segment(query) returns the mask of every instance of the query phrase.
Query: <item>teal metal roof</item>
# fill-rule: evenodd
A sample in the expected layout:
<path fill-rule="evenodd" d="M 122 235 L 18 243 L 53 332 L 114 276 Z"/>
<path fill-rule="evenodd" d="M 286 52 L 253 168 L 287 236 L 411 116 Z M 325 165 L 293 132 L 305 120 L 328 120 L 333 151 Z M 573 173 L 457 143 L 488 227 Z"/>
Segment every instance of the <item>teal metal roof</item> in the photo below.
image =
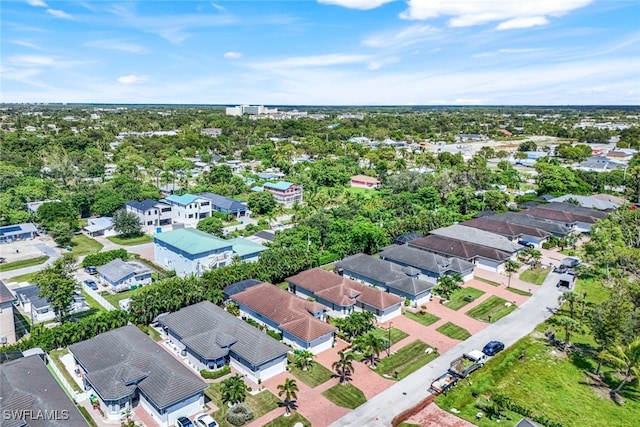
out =
<path fill-rule="evenodd" d="M 258 253 L 267 250 L 268 248 L 262 245 L 243 238 L 233 238 L 226 241 L 232 243 L 234 255 L 237 255 L 241 257 L 252 254 Z"/>
<path fill-rule="evenodd" d="M 254 192 L 262 192 L 264 190 L 262 186 L 255 186 L 251 188 L 251 191 Z"/>
<path fill-rule="evenodd" d="M 293 185 L 292 183 L 284 181 L 279 181 L 274 183 L 268 182 L 263 185 L 266 187 L 273 188 L 279 190 L 286 190 Z"/>
<path fill-rule="evenodd" d="M 154 240 L 162 242 L 188 254 L 195 255 L 230 247 L 232 246 L 232 242 L 211 235 L 199 230 L 191 228 L 185 228 L 162 233 L 154 234 Z"/>
<path fill-rule="evenodd" d="M 183 205 L 187 205 L 193 202 L 199 198 L 198 196 L 190 194 L 185 194 L 181 196 L 176 195 L 172 195 L 168 196 L 165 200 L 178 204 Z"/>

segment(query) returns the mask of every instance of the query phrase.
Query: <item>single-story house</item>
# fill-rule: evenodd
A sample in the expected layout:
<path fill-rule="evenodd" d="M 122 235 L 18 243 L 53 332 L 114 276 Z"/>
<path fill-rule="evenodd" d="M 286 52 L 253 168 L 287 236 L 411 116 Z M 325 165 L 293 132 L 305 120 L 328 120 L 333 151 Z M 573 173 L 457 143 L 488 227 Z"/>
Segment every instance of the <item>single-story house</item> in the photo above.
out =
<path fill-rule="evenodd" d="M 415 248 L 440 255 L 446 257 L 452 257 L 459 258 L 474 264 L 478 267 L 484 269 L 491 271 L 500 272 L 504 271 L 504 262 L 512 258 L 513 254 L 490 247 L 448 237 L 439 235 L 432 234 L 423 238 L 417 239 L 408 243 L 409 247 Z"/>
<path fill-rule="evenodd" d="M 281 334 L 284 343 L 296 348 L 307 350 L 316 354 L 332 347 L 336 328 L 325 321 L 328 308 L 322 304 L 304 299 L 268 283 L 262 283 L 231 295 L 230 299 L 238 304 L 242 316 L 250 318 L 262 325 Z"/>
<path fill-rule="evenodd" d="M 436 285 L 436 280 L 432 278 L 420 278 L 420 270 L 410 267 L 403 267 L 397 264 L 360 253 L 343 259 L 335 264 L 337 273 L 350 279 L 361 282 L 367 285 L 381 288 L 389 293 L 408 300 L 414 305 L 418 305 L 429 300 L 432 288 Z"/>
<path fill-rule="evenodd" d="M 8 243 L 20 240 L 28 239 L 36 237 L 38 233 L 36 226 L 32 223 L 24 223 L 18 224 L 4 226 L 0 227 L 0 243 Z"/>
<path fill-rule="evenodd" d="M 624 169 L 627 165 L 623 162 L 611 160 L 603 156 L 593 156 L 582 162 L 578 165 L 577 169 L 588 171 L 599 172 L 609 172 L 613 170 L 620 170 Z"/>
<path fill-rule="evenodd" d="M 332 273 L 321 268 L 313 268 L 286 279 L 289 285 L 289 291 L 304 298 L 313 298 L 330 309 L 329 314 L 336 317 L 345 317 L 353 311 L 371 311 L 378 322 L 385 322 L 401 314 L 401 307 L 404 301 L 402 298 L 360 283 L 354 280 Z"/>
<path fill-rule="evenodd" d="M 273 231 L 269 230 L 262 230 L 252 235 L 247 237 L 246 239 L 252 241 L 256 243 L 262 244 L 272 242 L 275 240 L 275 234 Z"/>
<path fill-rule="evenodd" d="M 95 218 L 88 219 L 87 225 L 82 228 L 91 236 L 98 236 L 107 234 L 111 234 L 115 233 L 114 229 L 114 225 L 111 217 L 101 217 Z"/>
<path fill-rule="evenodd" d="M 568 194 L 563 196 L 552 199 L 551 202 L 562 203 L 572 200 L 578 202 L 581 207 L 594 209 L 602 211 L 609 211 L 614 210 L 626 203 L 626 200 L 622 199 L 622 203 L 619 202 L 615 203 L 613 201 L 594 196 L 587 196 Z M 615 199 L 621 199 L 614 196 L 610 196 Z"/>
<path fill-rule="evenodd" d="M 139 287 L 151 283 L 152 279 L 151 274 L 151 270 L 145 267 L 140 264 L 131 262 L 127 263 L 117 258 L 107 264 L 97 268 L 99 279 L 104 283 L 110 286 L 112 291 L 117 292 L 125 291 L 135 287 Z"/>
<path fill-rule="evenodd" d="M 0 411 L 3 415 L 1 426 L 6 427 L 47 426 L 84 427 L 88 425 L 76 406 L 67 395 L 46 365 L 46 361 L 37 353 L 0 364 Z M 15 418 L 10 416 L 15 413 Z"/>
<path fill-rule="evenodd" d="M 15 289 L 15 293 L 17 297 L 18 306 L 28 315 L 33 323 L 41 322 L 54 319 L 56 314 L 48 299 L 40 297 L 40 289 L 38 285 L 30 285 Z M 75 292 L 70 306 L 68 312 L 70 314 L 81 312 L 90 309 L 84 297 L 81 293 Z"/>
<path fill-rule="evenodd" d="M 247 279 L 231 284 L 227 286 L 223 289 L 223 293 L 226 301 L 229 299 L 231 295 L 234 295 L 244 291 L 252 287 L 263 283 L 264 282 L 254 279 Z"/>
<path fill-rule="evenodd" d="M 286 356 L 290 348 L 249 324 L 208 301 L 203 301 L 157 319 L 170 343 L 178 349 L 189 364 L 198 370 L 206 369 L 213 370 L 229 365 L 239 371 L 253 381 L 265 380 L 285 371 L 287 363 Z"/>
<path fill-rule="evenodd" d="M 209 386 L 202 379 L 134 325 L 129 325 L 97 335 L 92 338 L 69 346 L 69 351 L 73 356 L 84 382 L 85 390 L 90 391 L 98 397 L 100 406 L 107 418 L 116 422 L 120 420 L 123 412 L 139 405 L 148 413 L 155 422 L 164 427 L 174 424 L 176 419 L 182 416 L 189 416 L 201 411 L 204 404 L 204 390 Z"/>
<path fill-rule="evenodd" d="M 16 299 L 14 295 L 0 279 L 0 344 L 6 345 L 6 344 L 10 345 L 16 342 L 16 333 L 15 328 L 13 306 Z"/>
<path fill-rule="evenodd" d="M 589 209 L 590 212 L 584 212 L 582 207 L 568 203 L 548 203 L 523 212 L 535 218 L 554 221 L 569 228 L 573 231 L 584 233 L 588 233 L 591 227 L 597 220 L 602 219 L 600 216 L 606 217 L 606 213 Z"/>
<path fill-rule="evenodd" d="M 516 242 L 514 242 L 503 236 L 498 234 L 467 226 L 457 224 L 451 226 L 432 230 L 429 234 L 460 240 L 478 245 L 480 245 L 499 250 L 511 254 L 513 254 L 525 248 Z"/>
<path fill-rule="evenodd" d="M 535 218 L 527 214 L 525 210 L 521 212 L 508 212 L 496 215 L 489 216 L 485 217 L 494 221 L 500 221 L 512 224 L 517 224 L 540 229 L 544 231 L 548 232 L 557 237 L 561 237 L 569 235 L 572 231 L 572 227 L 558 222 L 539 218 Z"/>
<path fill-rule="evenodd" d="M 213 210 L 226 214 L 232 213 L 238 218 L 246 216 L 248 211 L 247 205 L 236 200 L 213 193 L 206 192 L 204 193 L 199 193 L 198 196 L 202 198 L 210 200 L 212 209 Z"/>
<path fill-rule="evenodd" d="M 552 234 L 539 228 L 531 227 L 524 225 L 492 220 L 490 216 L 486 217 L 476 218 L 460 223 L 464 226 L 475 228 L 496 234 L 502 235 L 512 241 L 518 242 L 522 241 L 530 243 L 539 248 L 542 243 Z"/>
<path fill-rule="evenodd" d="M 378 189 L 381 183 L 377 178 L 364 175 L 356 175 L 351 177 L 350 182 L 351 187 L 363 188 L 372 189 Z"/>
<path fill-rule="evenodd" d="M 35 215 L 40 206 L 41 206 L 46 203 L 55 202 L 61 202 L 61 200 L 59 199 L 50 199 L 52 200 L 37 201 L 33 202 L 29 202 L 25 204 L 26 208 L 28 212 Z"/>
<path fill-rule="evenodd" d="M 459 274 L 465 282 L 474 278 L 473 272 L 475 265 L 462 259 L 453 257 L 445 257 L 436 254 L 423 251 L 404 245 L 392 245 L 383 249 L 379 254 L 381 259 L 397 264 L 403 267 L 411 267 L 419 270 L 422 278 L 436 280 L 444 275 Z"/>
<path fill-rule="evenodd" d="M 238 238 L 226 240 L 193 228 L 184 228 L 154 235 L 154 258 L 156 263 L 170 270 L 175 270 L 178 277 L 185 277 L 191 275 L 200 275 L 205 271 L 230 264 L 236 256 L 243 262 L 257 261 L 261 252 L 268 250 L 264 246 L 246 239 Z"/>

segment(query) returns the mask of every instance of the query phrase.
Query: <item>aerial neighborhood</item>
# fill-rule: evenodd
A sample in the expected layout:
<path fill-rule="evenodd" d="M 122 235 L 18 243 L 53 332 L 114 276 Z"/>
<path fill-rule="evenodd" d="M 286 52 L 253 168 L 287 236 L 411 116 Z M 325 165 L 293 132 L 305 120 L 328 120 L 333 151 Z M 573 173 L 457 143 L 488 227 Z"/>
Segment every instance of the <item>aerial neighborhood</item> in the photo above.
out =
<path fill-rule="evenodd" d="M 522 108 L 307 108 L 240 106 L 2 104 L 0 174 L 0 409 L 5 416 L 0 426 L 146 426 L 151 427 L 412 425 L 425 426 L 632 426 L 640 413 L 640 323 L 638 319 L 640 264 L 640 113 L 639 109 Z"/>

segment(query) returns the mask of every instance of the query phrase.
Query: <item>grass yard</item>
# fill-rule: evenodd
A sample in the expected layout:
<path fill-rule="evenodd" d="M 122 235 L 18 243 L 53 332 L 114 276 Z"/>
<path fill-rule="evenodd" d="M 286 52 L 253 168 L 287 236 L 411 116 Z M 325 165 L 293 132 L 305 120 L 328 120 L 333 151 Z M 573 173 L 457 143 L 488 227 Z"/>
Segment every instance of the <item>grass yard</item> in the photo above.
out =
<path fill-rule="evenodd" d="M 333 377 L 333 372 L 317 362 L 314 362 L 312 366 L 306 372 L 294 366 L 293 362 L 293 355 L 288 354 L 287 356 L 289 361 L 289 372 L 305 384 L 312 388 L 324 383 Z"/>
<path fill-rule="evenodd" d="M 287 282 L 283 282 L 277 285 L 278 287 L 279 288 L 284 290 L 288 290 L 289 285 L 288 284 Z"/>
<path fill-rule="evenodd" d="M 474 279 L 484 283 L 490 284 L 491 285 L 497 287 L 501 285 L 501 283 L 497 282 L 487 279 L 481 277 L 475 276 Z"/>
<path fill-rule="evenodd" d="M 132 246 L 144 244 L 153 242 L 153 238 L 149 235 L 144 234 L 141 236 L 129 238 L 124 238 L 119 235 L 106 237 L 108 240 L 115 244 L 126 246 Z"/>
<path fill-rule="evenodd" d="M 415 313 L 404 309 L 403 313 L 406 317 L 419 323 L 425 326 L 428 326 L 436 322 L 441 319 L 439 317 L 427 312 L 426 311 L 422 313 L 418 312 Z"/>
<path fill-rule="evenodd" d="M 247 394 L 245 403 L 250 406 L 254 413 L 254 420 L 277 408 L 280 401 L 273 393 L 266 389 L 261 392 L 254 395 Z M 221 427 L 233 427 L 233 425 L 227 422 L 225 415 L 228 408 L 228 405 L 222 403 L 220 388 L 221 382 L 210 384 L 205 393 L 219 409 L 211 415 L 218 422 Z"/>
<path fill-rule="evenodd" d="M 101 291 L 100 293 L 114 308 L 119 308 L 119 301 L 125 299 L 130 298 L 141 291 L 142 287 L 140 287 L 133 290 L 126 291 L 113 294 L 107 291 Z M 145 285 L 148 286 L 150 285 Z"/>
<path fill-rule="evenodd" d="M 380 360 L 377 364 L 376 372 L 384 377 L 390 377 L 397 380 L 401 380 L 439 356 L 438 352 L 434 350 L 430 354 L 425 351 L 431 347 L 427 344 L 419 340 L 416 340 L 402 348 L 393 354 Z"/>
<path fill-rule="evenodd" d="M 338 384 L 322 392 L 325 397 L 335 404 L 339 406 L 351 409 L 354 409 L 366 402 L 367 400 L 363 392 L 356 387 L 350 384 Z"/>
<path fill-rule="evenodd" d="M 481 296 L 486 292 L 472 287 L 463 287 L 453 292 L 450 298 L 444 305 L 449 308 L 453 310 L 458 310 Z"/>
<path fill-rule="evenodd" d="M 517 306 L 511 302 L 509 306 L 504 306 L 509 302 L 497 296 L 490 296 L 487 300 L 470 310 L 466 312 L 467 315 L 478 320 L 493 323 L 515 310 Z"/>
<path fill-rule="evenodd" d="M 42 264 L 46 262 L 49 258 L 47 255 L 43 256 L 21 260 L 7 263 L 0 264 L 0 272 L 9 271 Z"/>
<path fill-rule="evenodd" d="M 27 282 L 31 283 L 35 280 L 34 279 L 38 272 L 31 272 L 33 273 L 28 273 L 21 275 L 15 276 L 8 279 L 4 280 L 5 283 L 17 282 L 18 283 L 23 282 Z"/>
<path fill-rule="evenodd" d="M 596 304 L 602 303 L 610 297 L 610 291 L 603 285 L 603 281 L 597 277 L 589 276 L 585 276 L 578 278 L 575 287 L 575 292 L 582 294 L 586 294 L 587 303 Z"/>
<path fill-rule="evenodd" d="M 450 322 L 448 322 L 436 329 L 437 331 L 450 338 L 458 340 L 464 340 L 470 337 L 471 335 L 467 330 L 454 324 Z"/>
<path fill-rule="evenodd" d="M 103 246 L 101 243 L 83 234 L 80 234 L 73 237 L 71 245 L 72 249 L 71 253 L 78 256 L 86 255 L 99 252 L 102 250 Z"/>
<path fill-rule="evenodd" d="M 391 336 L 390 340 L 392 346 L 403 339 L 409 335 L 398 328 L 392 327 L 391 330 Z M 372 329 L 373 334 L 386 340 L 390 339 L 389 338 L 389 330 L 376 327 Z"/>
<path fill-rule="evenodd" d="M 66 380 L 75 392 L 81 393 L 83 391 L 81 388 L 72 377 L 63 364 L 59 358 L 69 353 L 67 349 L 61 349 L 59 350 L 53 350 L 48 353 L 49 357 L 60 371 Z"/>
<path fill-rule="evenodd" d="M 532 294 L 532 293 L 516 288 L 512 287 L 509 287 L 505 289 L 507 290 L 518 295 L 525 296 L 531 296 Z"/>
<path fill-rule="evenodd" d="M 299 423 L 306 427 L 310 427 L 311 423 L 304 417 L 297 412 L 293 411 L 290 416 L 286 417 L 285 418 L 284 414 L 267 423 L 262 427 L 292 427 Z"/>
<path fill-rule="evenodd" d="M 539 286 L 543 284 L 544 281 L 552 269 L 548 268 L 536 267 L 534 269 L 533 267 L 524 271 L 520 274 L 519 279 L 528 283 L 531 283 Z"/>
<path fill-rule="evenodd" d="M 545 339 L 537 339 L 529 336 L 520 340 L 512 347 L 498 354 L 468 379 L 461 381 L 445 395 L 438 396 L 435 401 L 443 410 L 458 409 L 456 415 L 482 427 L 498 425 L 486 414 L 479 422 L 475 419 L 479 410 L 477 402 L 487 403 L 489 399 L 499 396 L 508 398 L 514 410 L 520 407 L 531 412 L 532 418 L 543 417 L 548 420 L 547 425 L 562 425 L 566 427 L 599 426 L 620 427 L 636 425 L 640 411 L 640 386 L 637 380 L 624 386 L 621 393 L 625 401 L 624 405 L 618 405 L 611 400 L 608 393 L 610 387 L 615 387 L 619 380 L 607 366 L 603 368 L 605 387 L 597 386 L 587 372 L 595 372 L 597 361 L 587 354 L 575 353 L 567 357 L 564 353 L 551 352 L 552 348 L 547 346 Z M 505 409 L 499 425 L 510 427 L 519 422 L 523 415 Z M 524 360 L 519 359 L 524 350 L 526 356 Z"/>

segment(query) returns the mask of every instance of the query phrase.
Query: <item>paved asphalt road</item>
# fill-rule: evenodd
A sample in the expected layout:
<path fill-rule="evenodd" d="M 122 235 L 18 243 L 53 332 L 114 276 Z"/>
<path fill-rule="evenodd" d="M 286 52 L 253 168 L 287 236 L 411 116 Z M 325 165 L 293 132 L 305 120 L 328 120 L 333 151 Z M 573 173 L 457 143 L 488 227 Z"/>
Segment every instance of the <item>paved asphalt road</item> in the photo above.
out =
<path fill-rule="evenodd" d="M 380 393 L 364 404 L 333 423 L 331 427 L 358 426 L 390 426 L 393 418 L 402 412 L 415 406 L 429 395 L 429 388 L 432 381 L 438 377 L 448 369 L 452 360 L 466 352 L 476 349 L 481 349 L 489 340 L 498 340 L 504 342 L 507 347 L 512 345 L 520 339 L 530 333 L 539 324 L 552 315 L 558 307 L 558 298 L 562 292 L 555 288 L 560 275 L 551 272 L 539 290 L 527 301 L 512 313 L 486 328 L 470 338 L 454 347 L 430 363 L 406 378 Z"/>
<path fill-rule="evenodd" d="M 53 261 L 61 256 L 60 251 L 44 243 L 34 243 L 34 247 L 41 251 L 45 255 L 50 257 L 45 263 L 33 266 L 21 268 L 22 269 L 11 270 L 0 272 L 0 280 L 5 280 L 9 278 L 30 273 L 37 272 L 41 270 L 46 266 L 53 263 Z"/>

